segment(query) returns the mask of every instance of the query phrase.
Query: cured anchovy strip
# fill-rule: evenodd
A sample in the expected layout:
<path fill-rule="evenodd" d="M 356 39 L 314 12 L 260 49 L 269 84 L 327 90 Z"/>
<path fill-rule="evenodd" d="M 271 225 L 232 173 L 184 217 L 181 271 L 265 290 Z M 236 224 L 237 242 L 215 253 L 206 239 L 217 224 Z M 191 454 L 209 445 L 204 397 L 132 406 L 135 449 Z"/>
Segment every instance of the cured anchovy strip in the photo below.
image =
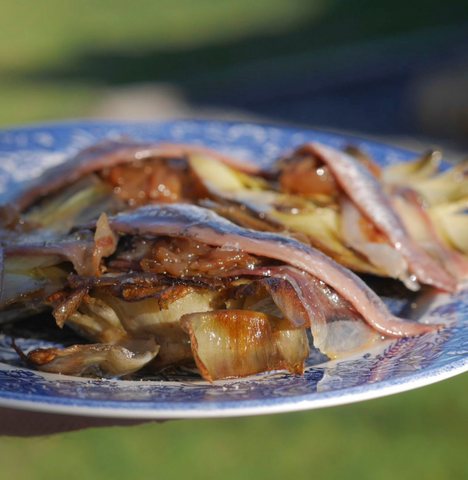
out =
<path fill-rule="evenodd" d="M 254 276 L 264 277 L 242 287 L 236 295 L 249 294 L 253 288 L 258 290 L 257 284 L 266 285 L 272 300 L 282 313 L 296 328 L 306 324 L 311 330 L 314 346 L 332 359 L 371 344 L 382 336 L 370 325 L 362 321 L 362 317 L 349 302 L 324 283 L 311 275 L 291 266 L 278 266 L 278 267 L 246 269 L 230 272 L 231 275 Z M 285 286 L 290 285 L 290 292 Z"/>
<path fill-rule="evenodd" d="M 392 198 L 396 207 L 413 238 L 429 253 L 436 258 L 453 277 L 459 282 L 461 282 L 468 277 L 468 261 L 466 257 L 459 252 L 448 247 L 437 230 L 421 200 L 417 192 L 408 187 L 398 187 L 394 189 Z"/>
<path fill-rule="evenodd" d="M 401 253 L 386 241 L 386 237 L 382 240 L 383 235 L 379 234 L 380 238 L 376 239 L 369 238 L 363 227 L 368 221 L 357 207 L 350 200 L 343 196 L 340 201 L 341 213 L 341 226 L 344 237 L 350 246 L 367 257 L 372 264 L 376 266 L 382 271 L 392 278 L 400 279 L 408 289 L 415 291 L 419 290 L 419 284 L 412 279 L 408 271 L 408 263 Z"/>
<path fill-rule="evenodd" d="M 33 239 L 18 243 L 6 245 L 3 249 L 4 254 L 4 258 L 24 256 L 56 255 L 63 261 L 68 261 L 72 263 L 78 274 L 85 275 L 94 275 L 95 271 L 92 258 L 95 247 L 91 232 L 85 232 L 90 235 L 81 234 L 66 238 L 59 238 L 41 242 Z"/>
<path fill-rule="evenodd" d="M 340 186 L 366 217 L 370 219 L 376 227 L 386 235 L 396 250 L 400 251 L 407 261 L 411 272 L 415 275 L 417 280 L 449 292 L 455 291 L 457 286 L 455 279 L 451 276 L 422 250 L 418 246 L 410 237 L 403 223 L 392 206 L 389 198 L 378 181 L 367 168 L 362 165 L 349 155 L 336 149 L 313 142 L 299 148 L 296 154 L 310 154 L 318 156 L 331 170 Z"/>
<path fill-rule="evenodd" d="M 316 277 L 334 289 L 352 304 L 365 320 L 377 330 L 384 334 L 392 336 L 413 336 L 437 329 L 437 325 L 426 325 L 405 321 L 392 315 L 378 296 L 362 281 L 350 271 L 342 267 L 321 253 L 293 239 L 278 234 L 252 231 L 237 226 L 208 210 L 199 207 L 175 204 L 163 206 L 146 206 L 132 212 L 122 213 L 109 219 L 110 226 L 116 233 L 135 235 L 164 235 L 186 237 L 211 245 L 228 249 L 241 250 L 245 252 L 282 261 L 298 268 Z"/>
<path fill-rule="evenodd" d="M 68 261 L 72 263 L 77 273 L 81 275 L 100 276 L 99 262 L 103 255 L 107 256 L 115 250 L 116 243 L 114 237 L 110 238 L 100 234 L 100 228 L 93 237 L 90 231 L 81 232 L 67 237 L 50 238 L 45 241 L 36 240 L 34 237 L 21 242 L 4 245 L 3 252 L 5 258 L 12 257 L 26 256 L 55 255 L 63 261 Z"/>
<path fill-rule="evenodd" d="M 8 198 L 8 203 L 15 203 L 21 211 L 30 206 L 38 199 L 72 183 L 87 174 L 120 164 L 138 161 L 156 157 L 167 158 L 182 158 L 193 153 L 207 155 L 246 173 L 253 174 L 260 172 L 260 168 L 253 163 L 240 160 L 219 153 L 203 146 L 179 144 L 175 143 L 145 143 L 128 140 L 103 141 L 80 152 L 74 157 L 62 164 L 48 170 L 33 183 L 29 185 L 26 191 L 17 192 L 12 198 Z"/>
<path fill-rule="evenodd" d="M 97 222 L 95 234 L 90 231 L 82 231 L 66 237 L 50 235 L 41 233 L 27 237 L 23 237 L 18 241 L 5 242 L 4 246 L 0 250 L 0 310 L 35 291 L 39 293 L 47 284 L 51 287 L 37 296 L 36 300 L 43 299 L 48 295 L 62 288 L 66 285 L 67 270 L 60 269 L 60 265 L 64 262 L 70 262 L 76 272 L 80 275 L 98 277 L 102 274 L 101 267 L 102 259 L 114 253 L 117 246 L 117 239 L 109 227 L 106 215 L 102 214 Z M 47 268 L 55 266 L 56 270 L 48 271 L 52 278 L 48 277 Z"/>

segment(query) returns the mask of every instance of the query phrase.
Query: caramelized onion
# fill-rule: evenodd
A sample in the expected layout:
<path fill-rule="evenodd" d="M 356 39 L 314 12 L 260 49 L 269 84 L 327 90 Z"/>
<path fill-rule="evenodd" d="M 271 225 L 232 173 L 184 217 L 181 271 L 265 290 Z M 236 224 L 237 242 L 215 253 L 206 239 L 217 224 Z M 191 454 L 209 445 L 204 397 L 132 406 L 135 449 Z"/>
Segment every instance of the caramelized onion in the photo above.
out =
<path fill-rule="evenodd" d="M 147 258 L 143 258 L 140 263 L 143 272 L 172 275 L 176 277 L 206 275 L 215 277 L 227 271 L 243 268 L 251 269 L 260 264 L 261 260 L 237 249 L 212 247 L 207 244 L 188 239 L 178 238 L 165 238 L 154 242 Z"/>
<path fill-rule="evenodd" d="M 160 347 L 150 340 L 128 342 L 126 345 L 107 345 L 103 344 L 87 345 L 75 345 L 62 350 L 54 348 L 46 349 L 38 349 L 31 352 L 25 357 L 26 363 L 32 367 L 44 372 L 72 375 L 92 374 L 101 377 L 111 377 L 127 375 L 140 369 L 154 359 Z"/>
<path fill-rule="evenodd" d="M 290 325 L 287 321 L 261 313 L 241 310 L 223 310 L 211 312 L 186 315 L 181 319 L 182 327 L 190 334 L 192 349 L 196 363 L 203 377 L 210 382 L 220 379 L 238 378 L 263 372 L 278 370 L 284 370 L 294 373 L 303 373 L 305 360 L 309 354 L 309 349 L 307 337 L 305 330 L 292 330 Z"/>
<path fill-rule="evenodd" d="M 186 161 L 159 158 L 142 160 L 129 164 L 123 164 L 105 169 L 100 173 L 101 178 L 113 186 L 115 194 L 122 200 L 126 202 L 132 207 L 155 202 L 160 203 L 167 203 L 190 200 L 205 196 L 205 191 L 196 179 L 187 168 Z"/>
<path fill-rule="evenodd" d="M 432 176 L 439 172 L 442 156 L 441 152 L 438 150 L 430 150 L 419 158 L 410 162 L 403 162 L 387 166 L 383 171 L 383 182 L 390 185 L 406 185 L 418 180 L 421 180 Z"/>
<path fill-rule="evenodd" d="M 298 194 L 306 197 L 323 196 L 335 198 L 339 192 L 338 185 L 328 167 L 316 157 L 311 155 L 305 156 L 298 155 L 281 162 L 278 181 L 282 192 L 290 194 Z"/>

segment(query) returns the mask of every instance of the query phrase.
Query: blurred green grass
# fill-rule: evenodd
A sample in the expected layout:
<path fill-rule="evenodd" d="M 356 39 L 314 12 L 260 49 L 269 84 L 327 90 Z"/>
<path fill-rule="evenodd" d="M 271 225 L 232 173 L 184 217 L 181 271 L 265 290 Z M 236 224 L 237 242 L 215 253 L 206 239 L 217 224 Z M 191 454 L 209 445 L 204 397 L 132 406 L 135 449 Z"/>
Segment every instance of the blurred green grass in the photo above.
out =
<path fill-rule="evenodd" d="M 146 424 L 135 427 L 97 429 L 37 439 L 0 439 L 1 478 L 5 480 L 48 480 L 58 478 L 96 480 L 172 478 L 243 480 L 265 479 L 390 480 L 459 480 L 467 477 L 467 440 L 468 408 L 465 398 L 468 382 L 468 376 L 464 375 L 418 390 L 362 403 L 322 410 L 249 418 L 169 421 L 163 424 Z"/>
<path fill-rule="evenodd" d="M 147 51 L 165 52 L 191 51 L 202 46 L 227 41 L 236 41 L 252 35 L 273 35 L 292 28 L 319 14 L 324 4 L 324 0 L 305 1 L 301 0 L 196 0 L 178 0 L 171 2 L 160 0 L 105 0 L 95 1 L 45 0 L 38 2 L 31 0 L 2 0 L 0 10 L 0 125 L 8 125 L 43 120 L 87 116 L 102 91 L 102 82 L 90 79 L 81 81 L 34 79 L 34 73 L 57 69 L 72 69 L 80 56 L 100 52 L 110 55 L 123 54 L 135 59 Z M 157 76 L 146 81 L 158 81 Z"/>
<path fill-rule="evenodd" d="M 366 0 L 230 0 L 135 0 L 131 2 L 127 0 L 41 0 L 1 0 L 0 8 L 0 125 L 11 125 L 26 122 L 88 116 L 108 85 L 137 82 L 183 82 L 189 77 L 205 79 L 234 64 L 268 58 L 276 58 L 293 53 L 309 53 L 315 50 L 443 25 L 451 25 L 466 20 L 466 0 L 428 0 L 422 5 L 419 0 L 394 0 L 390 4 L 380 4 Z"/>
<path fill-rule="evenodd" d="M 0 68 L 18 71 L 28 71 L 36 67 L 54 66 L 61 62 L 67 62 L 75 55 L 88 50 L 105 49 L 136 54 L 149 48 L 157 50 L 196 48 L 204 44 L 238 39 L 255 34 L 277 34 L 310 19 L 311 15 L 318 14 L 324 4 L 323 0 L 306 1 L 298 0 L 222 0 L 214 2 L 210 0 L 178 0 L 171 2 L 160 0 L 135 0 L 130 3 L 125 0 L 101 0 L 97 2 L 86 0 L 75 2 L 68 0 L 43 0 L 39 3 L 32 1 L 2 0 L 0 23 L 0 41 L 3 46 L 0 52 Z"/>

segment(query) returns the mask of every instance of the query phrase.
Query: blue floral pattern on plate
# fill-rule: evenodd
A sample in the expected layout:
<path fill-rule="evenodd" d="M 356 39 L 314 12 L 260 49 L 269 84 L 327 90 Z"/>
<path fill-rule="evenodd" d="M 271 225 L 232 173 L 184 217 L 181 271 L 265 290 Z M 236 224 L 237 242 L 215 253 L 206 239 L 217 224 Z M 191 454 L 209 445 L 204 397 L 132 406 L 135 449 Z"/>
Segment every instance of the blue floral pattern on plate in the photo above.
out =
<path fill-rule="evenodd" d="M 0 405 L 49 412 L 127 418 L 182 418 L 236 416 L 290 411 L 335 405 L 373 398 L 414 388 L 441 380 L 468 370 L 468 284 L 454 295 L 435 295 L 413 314 L 421 321 L 448 325 L 443 330 L 416 338 L 387 341 L 369 351 L 335 361 L 317 364 L 317 358 L 311 360 L 304 376 L 276 373 L 257 376 L 241 380 L 217 382 L 213 386 L 190 373 L 136 380 L 99 380 L 33 372 L 23 367 L 11 345 L 11 336 L 0 334 Z M 105 138 L 115 138 L 125 135 L 136 139 L 157 141 L 161 140 L 200 144 L 246 159 L 266 164 L 286 150 L 312 140 L 340 148 L 350 143 L 366 150 L 382 165 L 408 160 L 416 155 L 410 152 L 359 138 L 291 127 L 245 123 L 185 120 L 162 123 L 69 122 L 54 125 L 44 125 L 0 131 L 0 203 L 7 202 L 12 191 L 21 187 L 48 168 L 62 162 L 83 148 Z M 16 339 L 19 346 L 26 351 L 41 347 L 61 346 L 60 342 L 25 337 Z M 394 311 L 401 311 L 406 302 L 393 300 L 388 306 Z"/>

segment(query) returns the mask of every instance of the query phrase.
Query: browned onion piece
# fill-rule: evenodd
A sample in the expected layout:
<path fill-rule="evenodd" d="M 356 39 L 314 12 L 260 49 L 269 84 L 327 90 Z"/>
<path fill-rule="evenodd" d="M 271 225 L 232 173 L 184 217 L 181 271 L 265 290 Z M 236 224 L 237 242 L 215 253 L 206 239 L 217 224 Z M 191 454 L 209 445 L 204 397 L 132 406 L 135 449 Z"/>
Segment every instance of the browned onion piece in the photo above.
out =
<path fill-rule="evenodd" d="M 62 329 L 66 321 L 71 315 L 73 315 L 82 303 L 88 293 L 88 289 L 78 289 L 70 294 L 67 298 L 63 299 L 62 291 L 52 296 L 53 297 L 47 300 L 49 304 L 54 307 L 53 314 L 57 324 Z"/>
<path fill-rule="evenodd" d="M 158 368 L 168 365 L 193 362 L 189 336 L 182 328 L 179 321 L 182 316 L 187 313 L 208 311 L 223 306 L 218 297 L 224 298 L 218 292 L 199 287 L 197 288 L 181 285 L 175 285 L 164 288 L 151 297 L 132 301 L 127 301 L 96 289 L 82 302 L 77 311 L 68 317 L 67 324 L 81 335 L 91 341 L 110 344 L 118 344 L 129 339 L 155 339 L 160 348 L 156 363 Z"/>
<path fill-rule="evenodd" d="M 338 185 L 333 175 L 328 167 L 314 155 L 298 155 L 286 160 L 282 160 L 280 166 L 280 174 L 278 179 L 281 191 L 290 194 L 297 194 L 305 196 L 324 196 L 334 198 L 339 194 Z"/>
<path fill-rule="evenodd" d="M 129 302 L 107 295 L 100 295 L 101 300 L 113 310 L 122 324 L 126 332 L 133 338 L 154 338 L 161 348 L 157 359 L 158 367 L 194 361 L 188 335 L 181 327 L 179 320 L 184 314 L 211 310 L 216 303 L 217 292 L 198 290 L 185 286 L 185 290 L 181 296 L 179 285 L 167 289 L 168 293 L 176 291 L 174 295 L 168 295 L 164 298 L 149 298 L 139 301 Z"/>
<path fill-rule="evenodd" d="M 117 247 L 117 238 L 110 228 L 108 222 L 107 215 L 103 212 L 100 216 L 96 224 L 96 230 L 94 236 L 94 248 L 92 258 L 96 276 L 101 276 L 101 261 L 103 257 L 107 257 L 113 254 Z"/>
<path fill-rule="evenodd" d="M 115 344 L 123 340 L 128 339 L 128 334 L 114 310 L 101 299 L 85 296 L 77 311 L 70 314 L 66 320 L 67 324 L 81 336 L 92 342 Z"/>
<path fill-rule="evenodd" d="M 306 331 L 301 329 L 292 330 L 289 321 L 257 312 L 241 310 L 221 310 L 205 313 L 197 313 L 185 315 L 181 319 L 182 326 L 190 335 L 193 354 L 197 365 L 203 377 L 210 382 L 220 379 L 235 378 L 276 370 L 286 370 L 292 373 L 302 374 L 304 370 L 304 363 L 309 354 L 309 347 Z"/>
<path fill-rule="evenodd" d="M 22 355 L 28 365 L 41 371 L 71 375 L 93 374 L 99 376 L 112 377 L 125 375 L 135 372 L 153 360 L 159 351 L 159 346 L 152 340 L 131 341 L 124 345 L 108 345 L 104 344 L 84 345 L 75 345 L 62 350 L 53 348 L 47 349 L 38 349 L 31 352 L 26 356 Z"/>

